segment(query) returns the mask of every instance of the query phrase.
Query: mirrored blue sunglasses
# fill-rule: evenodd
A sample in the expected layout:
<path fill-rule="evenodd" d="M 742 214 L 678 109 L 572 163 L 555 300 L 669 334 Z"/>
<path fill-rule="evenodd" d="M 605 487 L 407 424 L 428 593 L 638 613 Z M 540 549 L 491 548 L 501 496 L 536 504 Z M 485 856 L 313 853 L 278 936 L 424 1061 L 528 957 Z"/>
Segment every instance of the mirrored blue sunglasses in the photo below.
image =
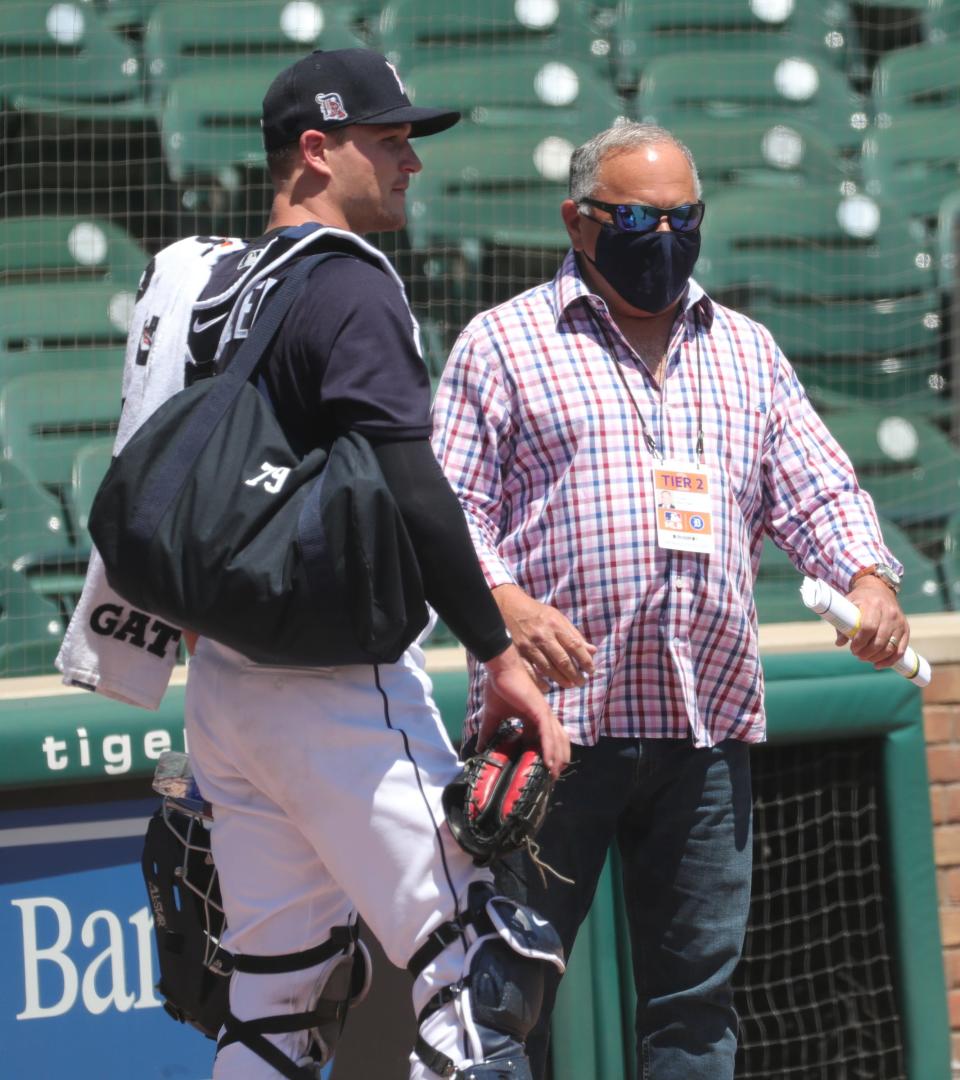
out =
<path fill-rule="evenodd" d="M 612 216 L 614 226 L 621 232 L 645 233 L 656 229 L 662 218 L 666 217 L 671 230 L 677 232 L 690 232 L 699 228 L 705 213 L 705 204 L 701 201 L 684 204 L 671 208 L 662 208 L 640 204 L 617 204 L 605 202 L 591 198 L 584 198 L 580 202 L 606 211 Z"/>

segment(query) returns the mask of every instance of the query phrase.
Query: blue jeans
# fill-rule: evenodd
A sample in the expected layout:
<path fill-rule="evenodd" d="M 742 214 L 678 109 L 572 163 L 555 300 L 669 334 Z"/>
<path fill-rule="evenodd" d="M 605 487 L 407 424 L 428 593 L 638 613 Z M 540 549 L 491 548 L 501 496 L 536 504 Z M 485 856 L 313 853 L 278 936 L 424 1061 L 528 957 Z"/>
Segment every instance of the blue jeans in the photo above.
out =
<path fill-rule="evenodd" d="M 738 1027 L 730 980 L 740 957 L 748 918 L 752 864 L 752 813 L 749 746 L 732 740 L 701 750 L 682 740 L 604 738 L 594 747 L 573 746 L 573 762 L 556 789 L 555 799 L 538 839 L 540 857 L 576 884 L 570 886 L 547 875 L 547 887 L 524 851 L 503 861 L 496 872 L 499 889 L 531 905 L 555 924 L 569 956 L 578 930 L 589 910 L 612 838 L 620 848 L 638 1002 L 636 1020 L 638 1075 L 642 1080 L 729 1080 L 733 1077 Z M 559 976 L 550 972 L 540 1020 L 526 1041 L 535 1079 L 544 1077 L 550 1022 Z"/>

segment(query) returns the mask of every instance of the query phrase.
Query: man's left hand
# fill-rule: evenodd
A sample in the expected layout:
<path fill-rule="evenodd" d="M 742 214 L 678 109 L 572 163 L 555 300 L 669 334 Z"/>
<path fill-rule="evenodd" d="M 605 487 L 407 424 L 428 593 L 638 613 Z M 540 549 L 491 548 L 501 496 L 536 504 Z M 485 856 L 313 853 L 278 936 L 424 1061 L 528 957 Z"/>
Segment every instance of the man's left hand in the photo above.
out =
<path fill-rule="evenodd" d="M 908 623 L 892 590 L 877 577 L 866 575 L 857 581 L 853 589 L 847 595 L 847 599 L 859 608 L 861 615 L 860 628 L 855 636 L 849 641 L 853 654 L 862 660 L 873 663 L 876 669 L 892 667 L 903 655 L 909 642 L 910 632 Z M 838 633 L 836 645 L 847 644 L 848 639 Z"/>

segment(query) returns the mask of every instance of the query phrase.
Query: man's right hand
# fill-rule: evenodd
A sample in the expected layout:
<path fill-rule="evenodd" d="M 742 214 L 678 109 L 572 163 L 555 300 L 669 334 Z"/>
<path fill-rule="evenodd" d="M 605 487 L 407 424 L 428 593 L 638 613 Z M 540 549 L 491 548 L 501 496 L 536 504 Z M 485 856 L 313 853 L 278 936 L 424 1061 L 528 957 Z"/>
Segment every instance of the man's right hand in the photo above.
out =
<path fill-rule="evenodd" d="M 565 689 L 584 685 L 587 677 L 593 673 L 593 656 L 597 651 L 559 610 L 533 599 L 515 584 L 505 584 L 495 587 L 492 593 L 520 655 L 527 662 L 538 679 L 551 681 Z"/>
<path fill-rule="evenodd" d="M 537 747 L 550 774 L 557 779 L 570 760 L 570 746 L 569 737 L 533 680 L 515 647 L 511 645 L 508 649 L 485 664 L 487 675 L 484 686 L 484 701 L 478 740 L 478 751 L 483 749 L 505 718 L 518 717 L 523 721 L 523 742 Z"/>

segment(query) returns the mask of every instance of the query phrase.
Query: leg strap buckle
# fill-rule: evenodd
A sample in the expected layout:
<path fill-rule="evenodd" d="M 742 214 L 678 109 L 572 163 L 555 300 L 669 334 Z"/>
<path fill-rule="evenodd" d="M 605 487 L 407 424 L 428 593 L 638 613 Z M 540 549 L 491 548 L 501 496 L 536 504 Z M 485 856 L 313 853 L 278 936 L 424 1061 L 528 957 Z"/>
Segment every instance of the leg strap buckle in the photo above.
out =
<path fill-rule="evenodd" d="M 217 1052 L 238 1041 L 263 1059 L 288 1080 L 316 1080 L 314 1070 L 296 1064 L 264 1036 L 317 1028 L 331 1023 L 342 1030 L 352 998 L 348 997 L 338 1001 L 320 1000 L 313 1009 L 295 1014 L 281 1014 L 242 1022 L 229 1011 L 224 1022 L 225 1032 L 217 1046 Z M 283 974 L 314 967 L 340 953 L 347 954 L 359 939 L 359 922 L 332 928 L 329 938 L 313 948 L 294 953 L 274 955 L 239 954 L 235 956 L 235 970 L 247 974 Z"/>

